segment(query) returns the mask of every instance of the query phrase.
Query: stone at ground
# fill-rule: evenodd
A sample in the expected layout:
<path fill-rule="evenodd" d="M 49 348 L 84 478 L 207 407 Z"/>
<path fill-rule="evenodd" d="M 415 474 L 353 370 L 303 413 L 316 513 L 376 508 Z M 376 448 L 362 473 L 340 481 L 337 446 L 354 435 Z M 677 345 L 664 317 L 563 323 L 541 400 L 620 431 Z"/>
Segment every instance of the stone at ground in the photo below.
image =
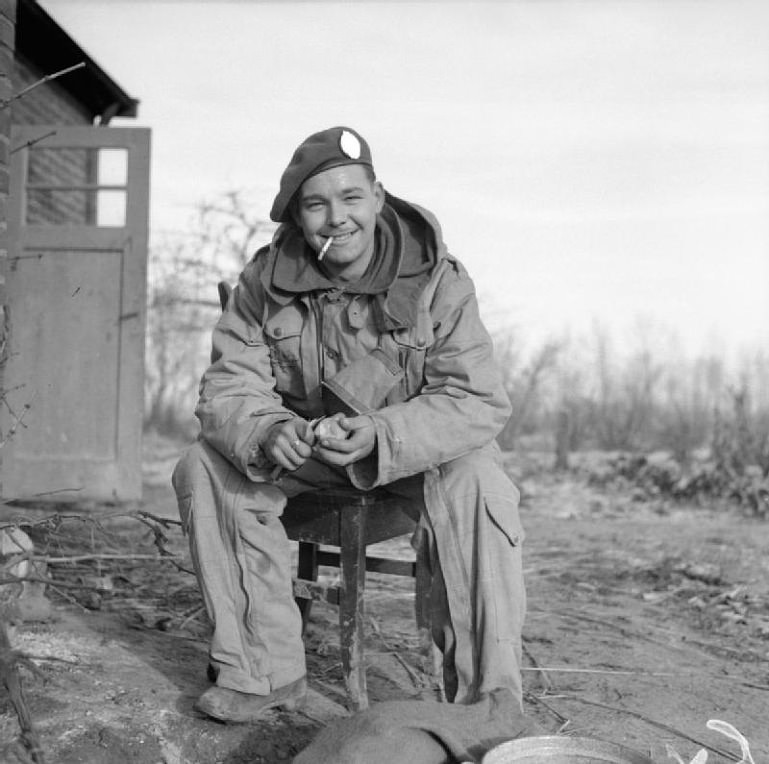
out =
<path fill-rule="evenodd" d="M 18 583 L 0 585 L 0 618 L 7 624 L 13 624 L 25 621 L 40 621 L 48 618 L 51 610 L 50 602 L 45 595 L 45 584 L 24 580 Z M 18 527 L 0 528 L 0 563 L 6 575 L 22 578 L 29 576 L 44 576 L 46 572 L 46 565 L 25 559 L 13 564 L 9 564 L 20 555 L 26 556 L 34 553 L 34 544 L 27 534 Z"/>

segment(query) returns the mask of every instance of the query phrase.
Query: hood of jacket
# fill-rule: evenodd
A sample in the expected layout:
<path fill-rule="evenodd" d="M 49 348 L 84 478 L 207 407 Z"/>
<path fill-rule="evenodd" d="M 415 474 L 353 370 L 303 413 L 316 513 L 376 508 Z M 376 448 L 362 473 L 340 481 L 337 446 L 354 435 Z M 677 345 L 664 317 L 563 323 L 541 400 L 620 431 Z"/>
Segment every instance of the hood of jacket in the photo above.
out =
<path fill-rule="evenodd" d="M 447 253 L 438 221 L 429 211 L 386 193 L 384 206 L 377 218 L 375 253 L 369 268 L 358 282 L 343 285 L 344 291 L 357 294 L 369 294 L 374 297 L 375 313 L 380 332 L 415 326 L 420 295 L 428 283 L 435 266 Z M 291 224 L 283 224 L 276 232 L 270 247 L 271 262 L 267 263 L 261 275 L 262 284 L 272 299 L 279 303 L 288 303 L 298 295 L 327 290 L 340 290 L 340 285 L 327 277 L 299 229 Z"/>

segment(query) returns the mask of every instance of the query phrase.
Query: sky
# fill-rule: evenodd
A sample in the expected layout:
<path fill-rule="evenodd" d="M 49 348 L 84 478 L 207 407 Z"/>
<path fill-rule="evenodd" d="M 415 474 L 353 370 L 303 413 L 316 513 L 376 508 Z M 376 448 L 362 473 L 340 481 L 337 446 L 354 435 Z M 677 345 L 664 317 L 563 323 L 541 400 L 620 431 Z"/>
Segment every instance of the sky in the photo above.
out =
<path fill-rule="evenodd" d="M 491 2 L 337 2 L 38 0 L 41 4 L 140 105 L 138 119 L 112 121 L 117 125 L 152 128 L 151 230 L 155 232 L 185 229 L 200 201 L 237 188 L 249 192 L 266 219 L 280 176 L 295 147 L 310 133 L 336 124 L 351 125 L 369 140 L 378 176 L 390 192 L 431 209 L 439 217 L 449 250 L 464 263 L 475 282 L 484 317 L 492 329 L 508 326 L 532 344 L 562 334 L 581 335 L 599 324 L 630 349 L 644 336 L 675 338 L 683 355 L 769 348 L 769 4 L 760 0 L 498 0 Z"/>

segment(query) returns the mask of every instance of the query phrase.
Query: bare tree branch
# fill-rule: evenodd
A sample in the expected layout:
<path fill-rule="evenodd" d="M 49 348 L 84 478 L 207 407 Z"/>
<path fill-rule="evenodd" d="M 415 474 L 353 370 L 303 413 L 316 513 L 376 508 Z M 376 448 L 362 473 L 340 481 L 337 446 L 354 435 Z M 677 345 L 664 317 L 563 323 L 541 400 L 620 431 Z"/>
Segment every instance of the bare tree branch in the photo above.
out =
<path fill-rule="evenodd" d="M 38 137 L 31 139 L 20 145 L 12 149 L 9 153 L 9 155 L 13 155 L 19 151 L 37 144 L 50 137 L 55 136 L 57 132 L 56 130 L 52 130 Z M 16 260 L 23 258 L 12 258 Z"/>
<path fill-rule="evenodd" d="M 45 76 L 7 99 L 0 100 L 0 109 L 6 108 L 14 101 L 24 97 L 31 91 L 39 86 L 86 66 L 85 61 L 74 65 Z"/>

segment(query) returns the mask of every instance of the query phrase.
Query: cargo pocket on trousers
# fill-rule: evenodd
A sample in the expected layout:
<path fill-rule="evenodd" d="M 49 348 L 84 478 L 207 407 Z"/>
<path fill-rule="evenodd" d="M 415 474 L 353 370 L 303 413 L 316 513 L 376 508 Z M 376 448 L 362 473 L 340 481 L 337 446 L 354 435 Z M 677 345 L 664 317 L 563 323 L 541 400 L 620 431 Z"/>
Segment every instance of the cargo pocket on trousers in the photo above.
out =
<path fill-rule="evenodd" d="M 191 519 L 193 502 L 193 494 L 185 495 L 177 498 L 178 509 L 181 521 L 183 534 L 188 536 Z"/>
<path fill-rule="evenodd" d="M 177 500 L 177 506 L 182 526 L 182 531 L 184 535 L 188 534 L 192 511 L 193 497 L 192 482 L 189 476 L 190 471 L 187 467 L 190 457 L 191 448 L 184 455 L 175 468 L 172 475 L 171 481 Z"/>
<path fill-rule="evenodd" d="M 525 607 L 525 593 L 522 571 L 521 545 L 524 539 L 524 532 L 519 518 L 517 497 L 508 497 L 497 495 L 483 497 L 490 521 L 496 530 L 502 534 L 504 541 L 500 540 L 507 549 L 503 549 L 498 545 L 492 542 L 486 556 L 494 606 L 496 626 L 496 636 L 498 641 L 519 641 Z"/>
<path fill-rule="evenodd" d="M 518 547 L 523 543 L 525 536 L 520 520 L 517 499 L 494 495 L 484 497 L 485 506 L 488 514 L 494 525 L 501 530 L 512 546 Z"/>

